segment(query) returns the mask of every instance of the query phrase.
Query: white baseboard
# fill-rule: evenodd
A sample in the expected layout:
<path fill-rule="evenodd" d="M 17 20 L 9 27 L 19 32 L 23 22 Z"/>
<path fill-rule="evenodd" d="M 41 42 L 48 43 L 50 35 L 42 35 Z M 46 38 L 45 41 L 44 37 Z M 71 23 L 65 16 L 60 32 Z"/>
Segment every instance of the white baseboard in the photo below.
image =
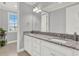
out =
<path fill-rule="evenodd" d="M 19 49 L 18 53 L 24 51 L 24 48 L 20 49 Z"/>
<path fill-rule="evenodd" d="M 9 44 L 17 42 L 17 40 L 13 40 L 15 41 L 10 41 L 6 43 Z"/>

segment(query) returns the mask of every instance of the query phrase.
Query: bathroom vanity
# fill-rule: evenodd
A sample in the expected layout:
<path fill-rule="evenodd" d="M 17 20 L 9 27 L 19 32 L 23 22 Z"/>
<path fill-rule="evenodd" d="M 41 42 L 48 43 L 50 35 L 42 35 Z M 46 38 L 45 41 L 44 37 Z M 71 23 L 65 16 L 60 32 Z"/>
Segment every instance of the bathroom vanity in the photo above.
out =
<path fill-rule="evenodd" d="M 46 35 L 41 33 L 34 33 L 28 32 L 30 33 L 24 33 L 24 50 L 28 52 L 30 55 L 35 56 L 78 56 L 79 54 L 79 41 L 76 41 L 72 39 L 70 39 L 59 37 L 50 35 Z"/>

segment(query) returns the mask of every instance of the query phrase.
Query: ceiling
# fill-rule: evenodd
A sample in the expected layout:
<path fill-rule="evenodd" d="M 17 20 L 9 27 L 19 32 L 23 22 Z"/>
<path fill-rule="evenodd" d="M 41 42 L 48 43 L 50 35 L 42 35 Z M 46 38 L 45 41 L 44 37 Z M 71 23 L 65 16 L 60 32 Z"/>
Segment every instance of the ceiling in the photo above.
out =
<path fill-rule="evenodd" d="M 44 8 L 49 5 L 52 4 L 54 4 L 54 2 L 25 2 L 28 4 L 34 7 L 38 6 L 42 8 Z"/>
<path fill-rule="evenodd" d="M 43 8 L 48 7 L 46 6 L 56 3 L 54 2 L 26 2 L 26 4 L 28 4 L 32 6 L 33 7 L 39 7 Z"/>
<path fill-rule="evenodd" d="M 56 10 L 60 8 L 62 8 L 78 3 L 76 2 L 25 2 L 28 4 L 34 7 L 40 7 L 43 11 L 50 12 Z"/>
<path fill-rule="evenodd" d="M 12 11 L 16 11 L 17 9 L 17 2 L 0 2 L 0 9 L 3 9 Z"/>
<path fill-rule="evenodd" d="M 79 2 L 24 2 L 27 4 L 33 7 L 40 7 L 43 11 L 50 12 L 56 10 L 60 8 L 62 8 L 75 4 Z M 16 11 L 18 10 L 17 6 L 17 2 L 0 2 L 0 8 L 3 9 L 7 10 Z"/>

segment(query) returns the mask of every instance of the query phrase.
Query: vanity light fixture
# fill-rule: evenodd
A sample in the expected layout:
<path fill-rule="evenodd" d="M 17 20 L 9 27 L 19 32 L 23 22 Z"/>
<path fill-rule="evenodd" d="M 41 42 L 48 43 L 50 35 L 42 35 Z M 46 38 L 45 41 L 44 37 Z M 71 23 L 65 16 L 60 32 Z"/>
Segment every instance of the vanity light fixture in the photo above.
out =
<path fill-rule="evenodd" d="M 33 10 L 34 12 L 38 10 L 38 8 L 36 6 Z"/>
<path fill-rule="evenodd" d="M 41 11 L 41 10 L 37 10 L 36 13 L 42 12 Z"/>
<path fill-rule="evenodd" d="M 36 7 L 33 9 L 33 13 L 34 12 L 38 13 L 42 11 L 40 8 Z"/>

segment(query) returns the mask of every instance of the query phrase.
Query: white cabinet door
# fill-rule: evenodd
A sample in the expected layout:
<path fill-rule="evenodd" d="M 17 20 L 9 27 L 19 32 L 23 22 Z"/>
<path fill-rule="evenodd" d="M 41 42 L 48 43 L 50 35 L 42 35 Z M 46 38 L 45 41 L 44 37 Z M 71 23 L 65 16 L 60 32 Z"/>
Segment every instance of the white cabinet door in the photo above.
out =
<path fill-rule="evenodd" d="M 51 49 L 52 49 L 61 54 L 64 56 L 73 56 L 74 54 L 74 49 L 63 46 L 56 44 L 51 44 L 50 42 L 50 45 Z"/>
<path fill-rule="evenodd" d="M 28 50 L 31 55 L 32 53 L 32 37 L 29 36 L 28 42 L 28 46 L 29 50 Z"/>
<path fill-rule="evenodd" d="M 27 52 L 28 48 L 28 39 L 26 35 L 24 35 L 24 50 L 26 50 Z"/>
<path fill-rule="evenodd" d="M 57 56 L 61 56 L 59 55 L 66 56 L 73 56 L 74 54 L 74 49 L 63 46 L 56 44 L 44 41 L 41 42 L 42 46 L 48 47 L 52 53 L 53 54 Z M 43 49 L 42 48 L 42 50 L 43 50 Z M 44 49 L 44 51 L 45 51 L 45 50 Z"/>
<path fill-rule="evenodd" d="M 38 53 L 36 54 L 40 56 L 40 52 L 41 52 L 40 50 L 41 46 L 40 39 L 35 38 L 32 39 L 33 41 L 32 40 L 33 44 L 33 54 L 34 54 Z"/>
<path fill-rule="evenodd" d="M 41 56 L 54 56 L 54 55 L 50 50 L 50 49 L 44 46 L 42 46 L 41 49 Z"/>
<path fill-rule="evenodd" d="M 32 37 L 28 36 L 24 36 L 24 47 L 25 51 L 26 51 L 30 54 L 32 54 Z"/>
<path fill-rule="evenodd" d="M 79 50 L 74 50 L 74 56 L 79 56 Z"/>
<path fill-rule="evenodd" d="M 34 51 L 33 52 L 32 56 L 40 56 L 40 54 Z"/>
<path fill-rule="evenodd" d="M 41 46 L 41 55 L 44 56 L 62 56 L 64 55 L 60 53 L 55 50 L 51 49 L 49 45 L 49 47 L 46 47 L 46 44 L 45 46 Z"/>

